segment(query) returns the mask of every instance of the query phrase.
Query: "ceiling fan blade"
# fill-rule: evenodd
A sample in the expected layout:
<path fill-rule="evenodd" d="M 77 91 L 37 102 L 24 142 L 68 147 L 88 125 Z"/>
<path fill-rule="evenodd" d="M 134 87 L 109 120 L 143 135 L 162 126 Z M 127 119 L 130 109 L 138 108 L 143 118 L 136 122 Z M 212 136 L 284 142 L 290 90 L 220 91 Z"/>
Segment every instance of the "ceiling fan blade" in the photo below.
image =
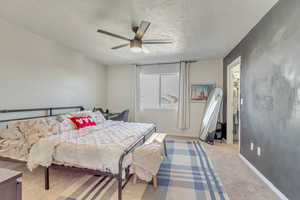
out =
<path fill-rule="evenodd" d="M 114 37 L 124 40 L 129 41 L 131 40 L 127 38 L 116 34 L 112 33 L 99 29 L 98 28 L 97 32 L 100 33 L 108 35 Z"/>
<path fill-rule="evenodd" d="M 148 29 L 151 23 L 147 21 L 142 21 L 136 33 L 136 38 L 141 39 L 142 39 L 142 38 Z"/>
<path fill-rule="evenodd" d="M 128 44 L 124 44 L 113 47 L 111 49 L 115 50 L 116 49 L 122 48 L 128 46 L 129 46 L 129 42 Z"/>
<path fill-rule="evenodd" d="M 173 42 L 173 40 L 167 39 L 149 39 L 147 40 L 143 40 L 143 42 Z"/>
<path fill-rule="evenodd" d="M 170 41 L 144 41 L 141 43 L 146 44 L 171 44 L 174 42 Z"/>

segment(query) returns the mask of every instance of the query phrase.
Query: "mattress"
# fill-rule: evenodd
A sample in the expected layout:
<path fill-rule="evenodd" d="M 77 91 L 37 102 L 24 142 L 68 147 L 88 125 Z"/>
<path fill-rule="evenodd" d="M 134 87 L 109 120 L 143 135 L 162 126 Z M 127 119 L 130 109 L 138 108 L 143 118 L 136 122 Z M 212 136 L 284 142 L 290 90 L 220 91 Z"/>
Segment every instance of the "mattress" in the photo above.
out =
<path fill-rule="evenodd" d="M 65 165 L 104 171 L 112 173 L 118 173 L 118 167 L 119 159 L 123 152 L 127 148 L 139 138 L 154 129 L 154 125 L 145 123 L 132 123 L 116 121 L 110 121 L 108 120 L 97 126 L 78 130 L 74 130 L 66 132 L 46 138 L 41 139 L 38 143 L 33 146 L 28 157 L 28 168 L 31 170 L 40 165 L 47 167 L 53 163 Z M 132 155 L 128 154 L 125 158 L 123 164 L 124 168 L 132 163 Z"/>

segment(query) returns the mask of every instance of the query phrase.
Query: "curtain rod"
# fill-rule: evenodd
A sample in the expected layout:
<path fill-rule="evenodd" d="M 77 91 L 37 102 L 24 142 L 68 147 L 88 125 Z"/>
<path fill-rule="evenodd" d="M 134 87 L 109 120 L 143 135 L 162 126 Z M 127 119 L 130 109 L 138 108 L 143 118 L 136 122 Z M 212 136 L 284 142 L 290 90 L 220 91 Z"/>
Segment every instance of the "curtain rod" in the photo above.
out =
<path fill-rule="evenodd" d="M 182 61 L 172 62 L 158 63 L 143 64 L 134 64 L 137 66 L 144 66 L 159 65 L 174 64 L 179 64 L 180 62 L 193 63 L 198 62 L 196 60 L 192 60 L 190 61 Z"/>

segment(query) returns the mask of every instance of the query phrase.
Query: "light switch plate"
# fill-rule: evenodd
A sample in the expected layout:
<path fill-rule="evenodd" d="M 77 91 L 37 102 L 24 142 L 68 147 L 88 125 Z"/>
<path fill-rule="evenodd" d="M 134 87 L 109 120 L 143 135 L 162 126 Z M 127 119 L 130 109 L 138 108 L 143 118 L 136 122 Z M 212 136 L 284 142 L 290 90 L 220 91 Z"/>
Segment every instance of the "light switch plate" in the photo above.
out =
<path fill-rule="evenodd" d="M 243 98 L 240 99 L 240 104 L 243 105 Z"/>
<path fill-rule="evenodd" d="M 259 147 L 257 147 L 257 155 L 260 156 L 261 156 L 261 148 Z"/>
<path fill-rule="evenodd" d="M 250 150 L 253 151 L 254 149 L 254 143 L 252 141 L 250 144 Z"/>

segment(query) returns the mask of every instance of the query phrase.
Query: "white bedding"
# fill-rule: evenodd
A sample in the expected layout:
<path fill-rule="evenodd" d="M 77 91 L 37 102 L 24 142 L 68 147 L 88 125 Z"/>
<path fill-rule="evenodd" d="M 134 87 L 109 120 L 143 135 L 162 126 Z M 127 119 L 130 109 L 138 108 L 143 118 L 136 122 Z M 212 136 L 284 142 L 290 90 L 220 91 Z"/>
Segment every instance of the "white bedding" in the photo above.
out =
<path fill-rule="evenodd" d="M 18 160 L 22 161 L 26 161 L 27 160 L 28 152 L 28 146 L 25 142 L 25 140 L 14 140 L 4 139 L 0 139 L 0 157 L 3 157 Z"/>
<path fill-rule="evenodd" d="M 45 138 L 40 139 L 37 143 L 33 145 L 28 156 L 27 165 L 31 171 L 39 165 L 47 167 L 54 163 L 98 170 L 114 173 L 118 173 L 118 165 L 119 159 L 124 150 L 140 137 L 155 127 L 153 124 L 139 123 L 132 123 L 113 121 L 108 120 L 94 127 L 87 128 L 78 130 L 74 130 L 55 135 Z M 125 167 L 132 163 L 132 155 L 128 154 L 123 163 Z"/>

